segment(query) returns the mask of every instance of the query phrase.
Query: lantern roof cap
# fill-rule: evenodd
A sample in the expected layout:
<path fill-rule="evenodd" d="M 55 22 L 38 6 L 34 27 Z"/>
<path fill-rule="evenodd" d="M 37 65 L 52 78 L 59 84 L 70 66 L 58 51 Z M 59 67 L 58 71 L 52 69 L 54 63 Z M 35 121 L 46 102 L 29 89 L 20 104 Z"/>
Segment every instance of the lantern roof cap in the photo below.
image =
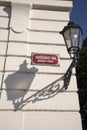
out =
<path fill-rule="evenodd" d="M 75 23 L 70 21 L 67 25 L 67 27 L 66 25 L 60 33 L 61 34 L 62 34 L 67 30 L 71 28 L 79 28 L 80 29 L 82 34 L 83 34 L 82 28 L 77 24 L 75 24 Z"/>

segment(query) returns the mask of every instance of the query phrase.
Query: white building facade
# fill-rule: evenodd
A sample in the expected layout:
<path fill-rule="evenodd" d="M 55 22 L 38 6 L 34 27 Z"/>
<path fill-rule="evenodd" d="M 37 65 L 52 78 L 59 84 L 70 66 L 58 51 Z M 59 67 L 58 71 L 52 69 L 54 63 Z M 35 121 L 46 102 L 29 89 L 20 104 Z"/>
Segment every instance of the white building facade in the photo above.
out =
<path fill-rule="evenodd" d="M 73 74 L 69 85 L 67 89 L 68 90 L 64 90 L 60 87 L 63 86 L 63 82 L 60 81 L 60 83 L 56 82 L 60 77 L 64 75 L 68 68 L 71 62 L 68 52 L 67 52 L 63 38 L 59 32 L 66 26 L 70 19 L 70 13 L 73 6 L 73 0 L 0 0 L 0 129 L 3 130 L 82 130 L 81 116 L 79 112 L 80 108 L 79 105 L 79 101 L 77 91 L 77 84 L 75 75 L 75 71 L 73 68 Z M 32 53 L 53 54 L 59 55 L 60 64 L 59 66 L 45 65 L 36 65 L 30 63 L 32 62 L 31 55 Z M 51 92 L 49 87 L 54 85 L 53 92 Z M 41 92 L 39 96 L 38 92 Z M 46 88 L 46 91 L 43 89 Z"/>

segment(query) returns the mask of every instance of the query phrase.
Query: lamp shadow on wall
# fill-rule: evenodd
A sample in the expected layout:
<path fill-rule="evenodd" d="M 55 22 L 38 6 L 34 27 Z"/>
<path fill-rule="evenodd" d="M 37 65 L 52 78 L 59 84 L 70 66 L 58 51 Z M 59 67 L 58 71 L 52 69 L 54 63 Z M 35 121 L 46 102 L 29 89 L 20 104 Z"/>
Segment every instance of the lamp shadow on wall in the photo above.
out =
<path fill-rule="evenodd" d="M 7 96 L 7 100 L 12 101 L 15 111 L 16 110 L 19 108 L 19 104 L 21 105 L 24 99 L 24 97 L 30 88 L 31 85 L 35 77 L 36 72 L 37 74 L 38 69 L 34 67 L 30 68 L 27 68 L 27 64 L 25 59 L 22 64 L 19 65 L 19 67 L 20 67 L 18 71 L 9 75 L 8 76 L 5 80 L 4 82 L 6 87 Z"/>
<path fill-rule="evenodd" d="M 34 92 L 35 93 L 29 96 L 28 94 L 29 97 L 25 98 L 25 96 L 27 93 L 35 77 L 35 75 L 38 71 L 38 69 L 34 67 L 30 68 L 31 69 L 27 68 L 27 64 L 25 59 L 24 62 L 18 67 L 20 67 L 18 71 L 8 76 L 5 80 L 5 82 L 4 80 L 7 90 L 7 99 L 12 101 L 15 111 L 20 110 L 26 105 L 31 102 L 33 103 L 38 102 L 44 100 L 46 100 L 55 96 L 59 93 L 64 92 L 67 88 L 69 84 L 70 80 L 69 76 L 70 77 L 72 73 L 71 69 L 68 73 L 68 78 L 66 78 L 66 75 L 63 76 L 52 82 L 42 89 L 38 91 Z M 23 72 L 24 70 L 24 74 Z"/>

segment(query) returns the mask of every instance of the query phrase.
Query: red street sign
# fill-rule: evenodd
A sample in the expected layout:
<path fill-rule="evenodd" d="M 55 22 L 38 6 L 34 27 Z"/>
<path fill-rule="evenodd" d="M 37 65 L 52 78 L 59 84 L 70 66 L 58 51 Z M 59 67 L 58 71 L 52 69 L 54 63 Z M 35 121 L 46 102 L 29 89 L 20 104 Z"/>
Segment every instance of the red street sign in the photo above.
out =
<path fill-rule="evenodd" d="M 60 65 L 60 59 L 58 54 L 50 54 L 36 53 L 32 53 L 31 58 L 32 58 L 32 62 L 31 62 L 34 66 L 34 64 L 43 65 Z"/>

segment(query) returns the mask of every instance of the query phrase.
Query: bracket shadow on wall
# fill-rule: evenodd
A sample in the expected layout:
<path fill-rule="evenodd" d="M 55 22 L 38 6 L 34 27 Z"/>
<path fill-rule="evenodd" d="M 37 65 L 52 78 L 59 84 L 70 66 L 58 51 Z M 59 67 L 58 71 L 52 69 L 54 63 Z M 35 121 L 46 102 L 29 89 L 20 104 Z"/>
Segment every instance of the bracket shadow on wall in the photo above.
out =
<path fill-rule="evenodd" d="M 73 68 L 75 64 L 74 65 L 74 61 L 73 60 L 69 67 L 64 76 L 61 77 L 50 84 L 39 91 L 35 93 L 29 97 L 25 99 L 21 98 L 23 99 L 19 102 L 15 102 L 14 105 L 15 111 L 20 110 L 26 105 L 30 102 L 35 103 L 35 102 L 45 100 L 53 97 L 59 93 L 60 92 L 64 92 L 67 88 L 69 84 L 72 73 L 72 68 Z"/>

